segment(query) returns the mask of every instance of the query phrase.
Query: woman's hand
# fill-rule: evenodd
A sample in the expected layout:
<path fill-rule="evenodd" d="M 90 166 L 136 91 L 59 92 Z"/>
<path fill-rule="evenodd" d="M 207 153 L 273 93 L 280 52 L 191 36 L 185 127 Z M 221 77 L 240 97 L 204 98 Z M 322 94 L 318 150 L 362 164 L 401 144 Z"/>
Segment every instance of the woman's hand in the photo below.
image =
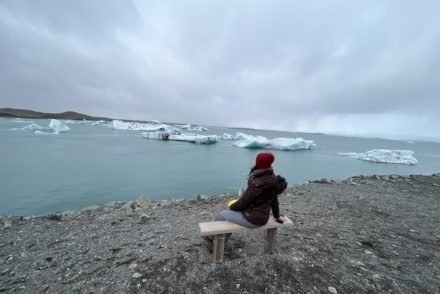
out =
<path fill-rule="evenodd" d="M 280 221 L 284 223 L 288 221 L 288 218 L 284 216 L 281 216 L 277 219 Z"/>

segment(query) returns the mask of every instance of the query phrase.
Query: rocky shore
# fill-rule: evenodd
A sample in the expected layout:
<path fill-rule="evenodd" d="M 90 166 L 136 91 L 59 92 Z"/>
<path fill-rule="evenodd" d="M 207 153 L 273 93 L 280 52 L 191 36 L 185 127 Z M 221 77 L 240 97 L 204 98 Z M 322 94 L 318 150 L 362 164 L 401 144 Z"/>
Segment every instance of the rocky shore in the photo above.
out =
<path fill-rule="evenodd" d="M 141 198 L 129 203 L 116 202 L 90 207 L 78 212 L 68 212 L 38 217 L 0 217 L 0 292 L 7 293 L 440 293 L 440 173 L 430 176 L 360 176 L 341 181 L 324 179 L 288 188 L 280 197 L 281 211 L 293 220 L 295 225 L 279 229 L 276 255 L 263 255 L 264 233 L 260 230 L 234 235 L 225 247 L 225 264 L 212 264 L 209 251 L 204 247 L 198 234 L 198 222 L 211 221 L 216 213 L 225 208 L 225 203 L 238 195 L 200 196 L 197 200 L 173 201 L 157 203 Z"/>

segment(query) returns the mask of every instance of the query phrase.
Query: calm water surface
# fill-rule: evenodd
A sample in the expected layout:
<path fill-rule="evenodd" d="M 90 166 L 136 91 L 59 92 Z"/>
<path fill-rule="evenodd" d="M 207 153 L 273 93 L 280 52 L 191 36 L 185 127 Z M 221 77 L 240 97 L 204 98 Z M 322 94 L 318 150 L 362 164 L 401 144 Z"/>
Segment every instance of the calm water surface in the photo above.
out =
<path fill-rule="evenodd" d="M 246 176 L 259 150 L 245 149 L 233 146 L 231 140 L 220 140 L 216 145 L 197 145 L 189 143 L 142 139 L 140 131 L 119 131 L 100 126 L 70 124 L 71 131 L 58 135 L 41 135 L 26 131 L 11 131 L 10 128 L 22 128 L 26 123 L 17 123 L 10 119 L 0 119 L 0 215 L 29 215 L 50 213 L 65 210 L 77 210 L 93 204 L 114 201 L 130 201 L 141 195 L 157 200 L 176 198 L 196 198 L 198 194 L 211 195 L 236 191 L 246 185 Z M 387 174 L 431 174 L 440 171 L 440 144 L 429 142 L 411 142 L 392 140 L 357 138 L 312 134 L 214 128 L 202 134 L 234 134 L 238 131 L 253 135 L 261 135 L 270 139 L 280 137 L 300 137 L 314 141 L 317 147 L 309 151 L 271 151 L 276 155 L 275 172 L 285 176 L 290 185 L 322 178 L 343 179 L 354 175 Z M 364 152 L 375 148 L 388 149 L 413 149 L 420 164 L 412 166 L 397 164 L 382 164 L 363 161 L 336 155 L 340 152 Z M 47 127 L 49 120 L 34 120 L 38 124 Z"/>

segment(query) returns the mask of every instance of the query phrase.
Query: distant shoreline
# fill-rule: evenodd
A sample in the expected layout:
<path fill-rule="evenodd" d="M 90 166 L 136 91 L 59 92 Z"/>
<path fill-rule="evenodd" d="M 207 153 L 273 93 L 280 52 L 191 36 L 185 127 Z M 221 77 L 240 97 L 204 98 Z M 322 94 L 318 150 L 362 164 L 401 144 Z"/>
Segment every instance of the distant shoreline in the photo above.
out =
<path fill-rule="evenodd" d="M 4 108 L 0 108 L 0 117 L 22 118 L 33 119 L 51 119 L 49 118 L 55 119 L 78 120 L 103 120 L 110 121 L 110 118 L 102 117 L 96 117 L 72 111 L 68 111 L 59 113 L 51 113 L 41 112 L 25 109 Z"/>
<path fill-rule="evenodd" d="M 121 120 L 125 121 L 130 122 L 151 123 L 153 121 L 143 120 L 138 120 L 118 118 L 113 118 L 96 116 L 92 116 L 85 114 L 72 111 L 68 111 L 59 113 L 51 113 L 35 111 L 26 109 L 4 108 L 0 108 L 0 117 L 11 118 L 36 119 L 50 119 L 73 120 L 79 120 L 104 121 Z M 166 124 L 174 124 L 181 125 L 184 123 L 167 122 L 163 122 Z"/>

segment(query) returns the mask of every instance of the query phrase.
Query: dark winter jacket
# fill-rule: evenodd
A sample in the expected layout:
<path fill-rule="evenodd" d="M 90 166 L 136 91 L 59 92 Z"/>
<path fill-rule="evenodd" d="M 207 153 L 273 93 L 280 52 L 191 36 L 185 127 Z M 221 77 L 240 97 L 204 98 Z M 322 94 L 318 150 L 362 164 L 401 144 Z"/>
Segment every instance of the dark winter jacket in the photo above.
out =
<path fill-rule="evenodd" d="M 255 170 L 250 176 L 248 180 L 248 187 L 240 199 L 229 207 L 232 210 L 237 211 L 241 211 L 244 217 L 250 222 L 259 226 L 265 225 L 269 219 L 271 208 L 274 218 L 280 218 L 279 207 L 278 194 L 282 193 L 287 188 L 287 183 L 283 177 L 275 175 L 272 169 L 266 169 L 264 170 Z"/>

